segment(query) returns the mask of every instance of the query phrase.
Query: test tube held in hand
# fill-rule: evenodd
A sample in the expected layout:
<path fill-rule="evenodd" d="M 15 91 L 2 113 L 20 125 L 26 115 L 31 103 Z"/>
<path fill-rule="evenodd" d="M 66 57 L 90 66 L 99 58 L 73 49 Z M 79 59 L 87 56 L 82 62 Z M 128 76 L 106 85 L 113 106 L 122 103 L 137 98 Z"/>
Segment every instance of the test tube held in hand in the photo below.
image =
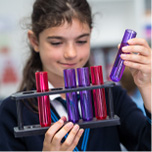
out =
<path fill-rule="evenodd" d="M 122 51 L 122 47 L 126 46 L 128 45 L 127 41 L 130 39 L 135 38 L 137 33 L 135 31 L 128 29 L 126 29 L 124 35 L 119 49 L 114 63 L 110 76 L 111 80 L 116 82 L 120 81 L 123 74 L 125 67 L 124 62 L 125 61 L 121 59 L 120 56 L 123 52 Z"/>
<path fill-rule="evenodd" d="M 93 119 L 93 111 L 92 106 L 91 91 L 89 90 L 83 90 L 85 91 L 80 91 L 80 99 L 81 107 L 82 119 L 85 121 L 89 121 Z M 79 87 L 91 86 L 90 85 L 89 71 L 88 67 L 83 67 L 85 68 L 79 68 L 78 67 L 77 72 L 78 79 Z"/>
<path fill-rule="evenodd" d="M 102 89 L 93 89 L 93 97 L 94 101 L 95 113 L 96 118 L 100 120 L 105 119 L 107 116 L 107 110 L 106 103 L 105 92 L 104 88 L 100 88 Z M 102 66 L 92 66 L 90 67 L 91 73 L 92 86 L 93 85 L 101 85 L 105 83 L 103 81 Z"/>
<path fill-rule="evenodd" d="M 79 120 L 79 113 L 78 108 L 77 93 L 75 92 L 68 92 L 70 93 L 66 93 L 67 108 L 68 114 L 68 120 L 73 122 L 74 123 L 78 122 Z M 65 88 L 71 89 L 69 88 L 75 88 L 76 86 L 75 70 L 76 69 L 66 69 L 63 71 L 64 75 Z"/>
<path fill-rule="evenodd" d="M 50 104 L 49 96 L 39 96 L 41 97 L 37 97 L 38 101 L 39 118 L 39 120 L 41 127 L 46 127 L 51 125 L 51 119 Z M 36 72 L 35 75 L 36 80 L 36 84 L 37 92 L 44 92 L 49 90 L 48 87 L 48 79 L 47 72 Z"/>

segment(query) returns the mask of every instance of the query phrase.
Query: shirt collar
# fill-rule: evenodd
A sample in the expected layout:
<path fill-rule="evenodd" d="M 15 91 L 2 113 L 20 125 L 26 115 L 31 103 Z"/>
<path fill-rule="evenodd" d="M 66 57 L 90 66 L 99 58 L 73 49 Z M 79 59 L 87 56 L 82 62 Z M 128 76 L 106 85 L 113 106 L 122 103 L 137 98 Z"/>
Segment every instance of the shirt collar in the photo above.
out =
<path fill-rule="evenodd" d="M 61 97 L 60 94 L 52 94 L 54 95 L 49 95 L 50 100 L 53 101 L 55 98 L 60 97 Z M 48 84 L 49 89 L 55 88 L 54 87 L 49 81 Z"/>

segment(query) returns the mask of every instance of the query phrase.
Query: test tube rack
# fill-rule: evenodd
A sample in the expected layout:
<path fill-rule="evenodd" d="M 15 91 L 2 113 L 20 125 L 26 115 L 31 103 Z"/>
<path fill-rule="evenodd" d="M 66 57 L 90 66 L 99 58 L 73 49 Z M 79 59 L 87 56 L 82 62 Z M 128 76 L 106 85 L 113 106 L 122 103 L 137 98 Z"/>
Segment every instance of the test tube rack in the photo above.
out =
<path fill-rule="evenodd" d="M 104 127 L 120 125 L 120 118 L 116 115 L 114 113 L 113 101 L 112 94 L 112 87 L 116 86 L 115 85 L 115 83 L 111 81 L 107 81 L 102 85 L 92 85 L 84 87 L 68 88 L 55 88 L 48 90 L 50 91 L 42 92 L 38 92 L 35 90 L 19 92 L 11 95 L 12 100 L 16 100 L 17 112 L 18 126 L 16 127 L 14 127 L 14 133 L 15 137 L 22 137 L 29 136 L 40 135 L 45 134 L 49 127 L 41 127 L 40 124 L 24 126 L 24 123 L 22 117 L 22 111 L 21 100 L 23 99 L 32 98 L 40 96 L 49 95 L 66 93 L 71 92 L 75 92 L 85 90 L 91 90 L 96 89 L 105 88 L 108 94 L 108 98 L 106 99 L 108 103 L 109 114 L 106 119 L 102 120 L 97 120 L 96 118 L 92 118 L 94 119 L 90 121 L 83 121 L 81 118 L 78 123 L 81 128 L 93 128 Z M 66 121 L 65 123 L 67 123 Z"/>

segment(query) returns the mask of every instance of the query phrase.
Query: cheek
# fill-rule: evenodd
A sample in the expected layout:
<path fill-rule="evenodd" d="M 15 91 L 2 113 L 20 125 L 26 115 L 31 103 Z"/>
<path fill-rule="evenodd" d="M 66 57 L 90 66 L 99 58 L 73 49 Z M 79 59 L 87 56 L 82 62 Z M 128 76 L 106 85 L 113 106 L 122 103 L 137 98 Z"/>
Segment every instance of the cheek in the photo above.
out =
<path fill-rule="evenodd" d="M 40 49 L 40 55 L 42 60 L 44 61 L 44 60 L 48 62 L 50 61 L 50 62 L 54 60 L 58 59 L 59 56 L 58 55 L 57 51 L 50 47 L 50 44 L 44 42 L 44 43 L 39 46 L 41 46 Z"/>
<path fill-rule="evenodd" d="M 40 57 L 44 68 L 45 67 L 50 66 L 54 63 L 59 60 L 60 57 L 59 54 L 55 53 L 51 51 L 41 51 L 40 53 Z"/>
<path fill-rule="evenodd" d="M 87 49 L 83 51 L 81 51 L 81 57 L 83 57 L 83 59 L 88 61 L 88 60 L 90 56 L 90 48 Z"/>
<path fill-rule="evenodd" d="M 57 51 L 56 51 L 51 47 L 49 43 L 44 41 L 39 41 L 41 42 L 40 45 L 39 50 L 41 58 L 43 61 L 46 60 L 54 60 L 58 58 Z"/>

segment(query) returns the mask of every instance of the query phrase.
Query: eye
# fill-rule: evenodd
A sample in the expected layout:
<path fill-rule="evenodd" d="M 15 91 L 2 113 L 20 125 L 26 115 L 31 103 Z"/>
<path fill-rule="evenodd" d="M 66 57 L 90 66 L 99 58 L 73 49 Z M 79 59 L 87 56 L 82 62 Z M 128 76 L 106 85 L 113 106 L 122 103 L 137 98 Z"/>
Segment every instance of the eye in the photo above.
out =
<path fill-rule="evenodd" d="M 87 41 L 77 41 L 78 44 L 83 44 L 87 43 Z"/>
<path fill-rule="evenodd" d="M 61 42 L 50 42 L 50 44 L 55 46 L 60 45 L 63 43 Z"/>

